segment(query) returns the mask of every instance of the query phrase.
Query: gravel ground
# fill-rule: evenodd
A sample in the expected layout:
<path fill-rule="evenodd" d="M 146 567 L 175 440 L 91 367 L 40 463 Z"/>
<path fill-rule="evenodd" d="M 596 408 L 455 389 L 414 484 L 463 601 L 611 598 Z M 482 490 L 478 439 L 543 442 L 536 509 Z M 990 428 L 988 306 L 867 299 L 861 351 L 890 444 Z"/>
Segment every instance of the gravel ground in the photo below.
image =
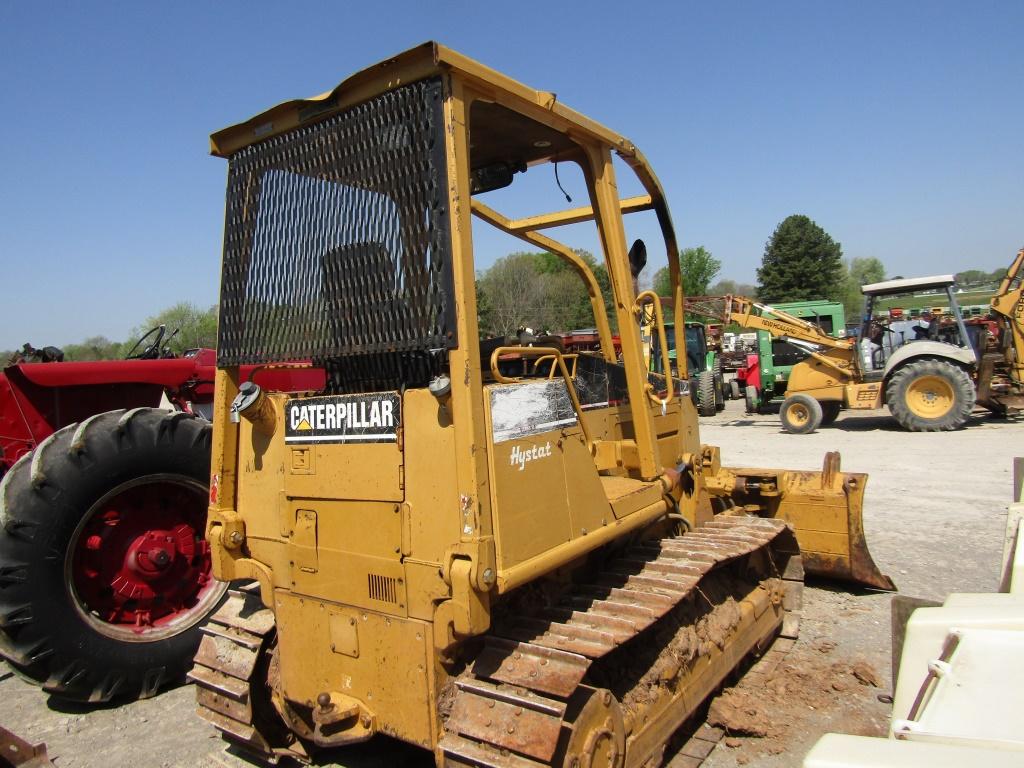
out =
<path fill-rule="evenodd" d="M 826 450 L 840 450 L 845 469 L 870 473 L 864 515 L 869 547 L 882 571 L 892 576 L 903 594 L 940 599 L 951 591 L 993 591 L 996 587 L 1006 512 L 1011 493 L 1012 457 L 1021 451 L 1024 422 L 977 419 L 957 433 L 913 434 L 900 431 L 885 411 L 844 414 L 833 426 L 803 437 L 782 433 L 776 415 L 746 416 L 740 401 L 731 401 L 719 416 L 702 420 L 702 441 L 721 446 L 724 465 L 817 469 Z M 889 595 L 813 581 L 805 591 L 801 637 L 764 692 L 739 691 L 771 726 L 765 738 L 729 736 L 704 763 L 709 768 L 755 765 L 769 768 L 797 766 L 821 733 L 832 730 L 850 733 L 884 734 L 890 707 L 877 698 L 890 692 Z M 169 691 L 153 699 L 115 707 L 88 709 L 50 699 L 0 666 L 0 724 L 32 742 L 44 742 L 59 768 L 84 768 L 128 765 L 200 768 L 250 765 L 224 749 L 212 729 L 194 715 L 194 693 L 187 687 Z M 344 754 L 342 766 L 432 764 L 405 750 L 367 745 Z"/>
<path fill-rule="evenodd" d="M 1012 495 L 1012 457 L 1021 454 L 1024 420 L 993 420 L 979 414 L 964 430 L 951 433 L 911 433 L 901 430 L 886 410 L 843 413 L 834 425 L 802 437 L 782 432 L 777 415 L 746 416 L 742 402 L 732 400 L 718 416 L 702 420 L 702 441 L 721 446 L 723 465 L 816 468 L 827 450 L 840 450 L 844 469 L 870 474 L 863 509 L 868 545 L 880 570 L 893 578 L 901 594 L 939 600 L 951 592 L 996 591 L 1008 505 Z M 811 581 L 805 591 L 800 637 L 778 677 L 785 696 L 768 695 L 767 714 L 776 728 L 765 738 L 730 738 L 721 743 L 704 764 L 705 768 L 730 768 L 745 765 L 785 768 L 801 765 L 804 756 L 823 733 L 830 731 L 868 735 L 886 735 L 891 707 L 877 698 L 891 692 L 890 594 L 853 589 L 841 584 Z M 877 688 L 854 677 L 853 670 L 873 672 Z"/>

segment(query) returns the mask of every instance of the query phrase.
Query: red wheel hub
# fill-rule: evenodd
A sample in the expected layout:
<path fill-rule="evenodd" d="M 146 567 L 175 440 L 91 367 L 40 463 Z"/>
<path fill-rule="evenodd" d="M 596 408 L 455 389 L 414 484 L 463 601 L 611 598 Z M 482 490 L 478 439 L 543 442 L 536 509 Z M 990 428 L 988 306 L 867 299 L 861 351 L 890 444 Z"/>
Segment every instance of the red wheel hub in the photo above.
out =
<path fill-rule="evenodd" d="M 213 587 L 209 545 L 203 538 L 206 510 L 206 490 L 168 480 L 139 483 L 110 497 L 94 508 L 81 525 L 73 545 L 70 574 L 76 597 L 85 611 L 102 622 L 141 634 L 162 629 L 193 610 L 206 592 Z"/>

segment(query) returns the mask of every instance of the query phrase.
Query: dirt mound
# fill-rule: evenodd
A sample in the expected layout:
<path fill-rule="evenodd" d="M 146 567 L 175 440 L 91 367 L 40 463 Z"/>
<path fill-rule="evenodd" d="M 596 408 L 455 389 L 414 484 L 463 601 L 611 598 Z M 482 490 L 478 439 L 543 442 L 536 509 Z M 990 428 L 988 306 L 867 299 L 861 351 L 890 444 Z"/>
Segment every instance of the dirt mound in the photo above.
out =
<path fill-rule="evenodd" d="M 853 690 L 860 687 L 879 687 L 878 672 L 867 661 L 843 662 L 830 662 L 825 658 L 832 648 L 819 646 L 811 648 L 794 649 L 785 660 L 769 673 L 753 673 L 746 676 L 734 687 L 727 689 L 713 700 L 709 708 L 708 721 L 710 725 L 723 728 L 731 736 L 767 737 L 776 740 L 784 739 L 792 722 L 799 722 L 795 711 L 820 710 L 836 707 L 839 697 L 849 698 Z M 855 730 L 865 731 L 862 725 L 850 723 Z"/>

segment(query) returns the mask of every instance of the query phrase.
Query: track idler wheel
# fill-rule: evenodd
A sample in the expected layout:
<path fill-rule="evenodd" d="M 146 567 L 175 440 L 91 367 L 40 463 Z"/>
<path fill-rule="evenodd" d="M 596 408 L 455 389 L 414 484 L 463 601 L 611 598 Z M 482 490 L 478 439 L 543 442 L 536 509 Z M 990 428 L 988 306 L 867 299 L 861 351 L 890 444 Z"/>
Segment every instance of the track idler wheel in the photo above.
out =
<path fill-rule="evenodd" d="M 610 691 L 604 689 L 582 688 L 576 693 L 585 701 L 572 723 L 570 736 L 563 764 L 565 768 L 619 768 L 624 764 L 625 750 L 625 729 L 620 704 Z"/>

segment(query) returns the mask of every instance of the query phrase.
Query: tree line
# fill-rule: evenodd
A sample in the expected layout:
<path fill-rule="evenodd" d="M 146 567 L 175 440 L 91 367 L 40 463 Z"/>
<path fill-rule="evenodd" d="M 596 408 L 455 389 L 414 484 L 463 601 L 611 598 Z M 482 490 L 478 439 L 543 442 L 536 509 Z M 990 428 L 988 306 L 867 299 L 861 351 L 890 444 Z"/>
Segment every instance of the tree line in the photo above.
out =
<path fill-rule="evenodd" d="M 112 340 L 102 335 L 91 336 L 78 343 L 66 344 L 61 347 L 65 361 L 89 361 L 119 359 L 124 358 L 140 338 L 151 329 L 160 325 L 166 325 L 167 333 L 164 340 L 167 350 L 178 356 L 188 349 L 203 347 L 215 348 L 217 343 L 218 309 L 216 305 L 204 308 L 188 302 L 180 302 L 148 318 L 142 323 L 132 329 L 125 340 Z M 9 360 L 20 350 L 0 351 L 0 364 Z M 41 347 L 53 340 L 34 340 L 26 340 Z M 177 333 L 168 342 L 167 337 L 176 329 Z"/>
<path fill-rule="evenodd" d="M 861 286 L 886 279 L 885 267 L 877 257 L 858 257 L 844 261 L 840 244 L 806 215 L 791 215 L 780 223 L 767 241 L 756 285 L 718 278 L 723 264 L 703 245 L 681 249 L 677 258 L 685 296 L 738 294 L 770 303 L 812 300 L 829 300 L 843 303 L 847 316 L 855 319 L 864 307 Z M 544 331 L 563 331 L 594 326 L 591 304 L 582 281 L 565 261 L 552 253 L 518 252 L 503 257 L 477 275 L 477 299 L 481 333 L 488 336 L 512 336 L 522 326 Z M 615 324 L 607 270 L 588 251 L 576 252 L 591 267 L 601 288 L 611 322 Z M 650 277 L 651 288 L 661 296 L 671 295 L 669 268 L 665 265 Z"/>
<path fill-rule="evenodd" d="M 685 296 L 739 294 L 770 303 L 825 299 L 843 303 L 848 318 L 858 317 L 863 305 L 861 286 L 886 279 L 885 266 L 875 257 L 858 257 L 844 261 L 841 245 L 807 215 L 794 214 L 780 222 L 765 245 L 756 285 L 718 278 L 723 264 L 702 245 L 682 249 L 677 257 Z M 522 326 L 541 331 L 565 331 L 594 326 L 594 315 L 587 289 L 575 271 L 564 259 L 552 253 L 516 252 L 499 258 L 493 265 L 477 274 L 477 308 L 481 334 L 488 336 L 513 336 Z M 218 310 L 216 305 L 205 308 L 183 301 L 147 319 L 120 342 L 96 335 L 63 347 L 64 360 L 83 361 L 123 358 L 146 331 L 161 324 L 179 331 L 166 345 L 176 355 L 192 347 L 216 347 Z M 596 278 L 610 323 L 615 326 L 608 269 L 586 250 L 575 252 L 590 267 Z M 993 284 L 1003 277 L 1003 268 L 988 272 L 970 269 L 957 274 L 958 282 L 966 287 Z M 651 287 L 661 296 L 670 295 L 668 266 L 650 276 Z M 0 353 L 0 362 L 12 358 L 14 350 Z"/>
<path fill-rule="evenodd" d="M 885 267 L 877 257 L 843 258 L 841 245 L 815 222 L 805 215 L 791 215 L 780 223 L 767 241 L 756 285 L 719 277 L 723 264 L 703 245 L 681 249 L 677 258 L 685 296 L 734 294 L 755 298 L 766 303 L 812 300 L 841 301 L 848 317 L 856 318 L 864 307 L 861 286 L 886 279 Z M 498 259 L 490 268 L 477 274 L 477 296 L 481 334 L 492 336 L 511 336 L 522 326 L 545 331 L 563 331 L 592 326 L 594 322 L 587 291 L 574 271 L 558 256 L 548 253 L 517 252 Z M 616 322 L 611 309 L 610 286 L 606 269 L 587 251 L 576 251 L 593 270 L 603 292 L 611 321 Z M 650 277 L 651 288 L 661 296 L 671 295 L 669 268 L 665 265 Z"/>
<path fill-rule="evenodd" d="M 539 331 L 563 331 L 594 326 L 594 314 L 587 288 L 573 268 L 561 257 L 553 253 L 516 252 L 500 258 L 489 268 L 477 274 L 477 309 L 481 335 L 494 337 L 514 336 L 519 328 L 527 327 Z M 614 324 L 610 280 L 605 265 L 597 263 L 592 253 L 577 249 L 576 254 L 585 262 L 594 274 L 603 298 L 606 312 Z"/>
<path fill-rule="evenodd" d="M 723 265 L 704 245 L 682 249 L 678 256 L 683 292 L 688 296 L 733 294 L 750 297 L 768 304 L 815 300 L 842 302 L 847 318 L 854 321 L 863 310 L 864 302 L 861 287 L 888 279 L 885 265 L 875 256 L 844 258 L 841 244 L 807 215 L 793 214 L 778 224 L 766 242 L 755 285 L 719 277 Z M 481 331 L 489 335 L 513 335 L 520 326 L 555 331 L 593 326 L 593 316 L 585 288 L 570 267 L 554 254 L 514 253 L 500 259 L 490 268 L 477 275 L 478 303 Z M 1006 272 L 1000 267 L 990 272 L 970 268 L 955 275 L 962 287 L 994 286 Z M 578 252 L 594 271 L 604 293 L 606 307 L 612 307 L 607 271 L 586 251 Z M 657 270 L 648 281 L 655 292 L 662 296 L 671 295 L 668 266 Z"/>
<path fill-rule="evenodd" d="M 856 318 L 864 307 L 861 286 L 886 279 L 885 267 L 876 257 L 858 257 L 848 260 L 843 260 L 841 244 L 837 242 L 821 227 L 806 215 L 794 214 L 783 220 L 776 228 L 766 244 L 761 266 L 757 271 L 758 283 L 757 298 L 766 303 L 778 303 L 811 300 L 829 300 L 843 303 L 847 318 Z"/>

